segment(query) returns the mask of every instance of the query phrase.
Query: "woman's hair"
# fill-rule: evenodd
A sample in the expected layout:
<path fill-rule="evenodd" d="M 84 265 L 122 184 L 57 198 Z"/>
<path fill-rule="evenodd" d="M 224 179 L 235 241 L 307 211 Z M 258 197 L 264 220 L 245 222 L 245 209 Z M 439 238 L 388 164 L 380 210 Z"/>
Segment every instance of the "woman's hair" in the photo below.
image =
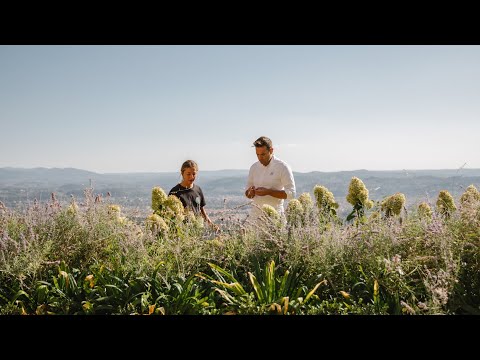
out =
<path fill-rule="evenodd" d="M 198 171 L 198 166 L 196 162 L 192 160 L 187 160 L 182 164 L 181 168 L 181 172 L 183 175 L 184 170 L 187 168 L 192 168 L 196 170 L 194 171 Z"/>

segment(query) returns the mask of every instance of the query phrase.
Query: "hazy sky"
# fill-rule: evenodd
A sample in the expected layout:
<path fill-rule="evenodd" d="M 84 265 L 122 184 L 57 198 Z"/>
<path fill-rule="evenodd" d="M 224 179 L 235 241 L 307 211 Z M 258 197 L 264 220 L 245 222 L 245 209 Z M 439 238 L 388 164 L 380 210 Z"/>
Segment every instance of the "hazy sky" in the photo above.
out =
<path fill-rule="evenodd" d="M 357 46 L 242 46 L 84 46 L 0 46 L 0 167 L 71 167 L 100 172 L 153 172 L 178 171 L 184 159 L 192 159 L 198 162 L 200 170 L 247 169 L 257 160 L 252 142 L 262 134 L 272 139 L 276 155 L 289 163 L 293 171 L 304 172 L 313 171 L 427 169 L 456 169 L 466 163 L 465 168 L 480 168 L 480 46 L 387 46 L 383 45 Z"/>

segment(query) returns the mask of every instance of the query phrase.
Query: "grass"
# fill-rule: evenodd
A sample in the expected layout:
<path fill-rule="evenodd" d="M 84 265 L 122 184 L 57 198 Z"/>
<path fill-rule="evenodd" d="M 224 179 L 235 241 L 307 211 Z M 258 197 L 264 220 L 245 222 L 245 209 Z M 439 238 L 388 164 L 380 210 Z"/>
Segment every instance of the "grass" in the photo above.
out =
<path fill-rule="evenodd" d="M 46 203 L 34 203 L 22 212 L 0 207 L 0 314 L 224 314 L 480 314 L 480 201 L 475 201 L 462 205 L 447 218 L 434 212 L 432 218 L 423 218 L 414 210 L 395 216 L 370 216 L 377 210 L 375 206 L 360 217 L 348 222 L 313 208 L 307 218 L 284 226 L 266 217 L 261 225 L 235 222 L 224 225 L 221 234 L 187 221 L 170 223 L 169 231 L 157 231 L 135 216 L 112 206 L 108 199 L 95 199 L 90 189 L 86 189 L 82 200 L 74 206 L 59 204 L 54 197 Z M 281 290 L 281 281 L 294 277 L 294 285 L 288 292 Z M 235 283 L 243 289 L 243 293 L 229 291 Z M 217 276 L 223 274 L 222 282 Z"/>

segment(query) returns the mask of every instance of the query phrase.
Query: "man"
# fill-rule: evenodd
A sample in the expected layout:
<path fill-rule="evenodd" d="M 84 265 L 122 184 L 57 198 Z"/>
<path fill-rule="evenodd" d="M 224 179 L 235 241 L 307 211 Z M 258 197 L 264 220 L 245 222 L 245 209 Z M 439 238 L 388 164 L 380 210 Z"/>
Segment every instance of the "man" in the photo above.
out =
<path fill-rule="evenodd" d="M 285 199 L 295 199 L 296 191 L 293 174 L 290 166 L 280 159 L 273 155 L 274 149 L 271 140 L 267 137 L 261 136 L 252 144 L 255 148 L 258 161 L 250 167 L 246 189 L 245 193 L 246 197 L 253 200 L 250 216 L 253 219 L 257 219 L 262 213 L 261 207 L 265 204 L 270 205 L 276 209 L 279 214 L 283 216 L 284 210 L 283 205 Z"/>

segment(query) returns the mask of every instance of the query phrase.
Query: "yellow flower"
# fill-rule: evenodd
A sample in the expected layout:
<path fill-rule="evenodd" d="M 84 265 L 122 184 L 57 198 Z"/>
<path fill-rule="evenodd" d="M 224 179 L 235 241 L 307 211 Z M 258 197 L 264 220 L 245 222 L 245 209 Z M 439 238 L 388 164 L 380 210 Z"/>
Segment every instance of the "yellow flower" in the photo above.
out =
<path fill-rule="evenodd" d="M 480 201 L 480 193 L 474 185 L 472 184 L 466 188 L 466 190 L 461 196 L 460 201 L 461 205 L 465 205 L 479 201 Z"/>
<path fill-rule="evenodd" d="M 75 201 L 71 201 L 73 202 L 68 206 L 67 211 L 68 214 L 73 216 L 74 215 L 78 213 L 78 206 Z"/>
<path fill-rule="evenodd" d="M 328 212 L 332 209 L 335 209 L 339 207 L 339 206 L 335 201 L 333 193 L 329 191 L 326 187 L 319 185 L 315 185 L 314 189 L 313 190 L 315 196 L 316 202 L 316 204 L 318 208 L 321 212 Z"/>
<path fill-rule="evenodd" d="M 108 206 L 108 214 L 112 215 L 112 216 L 117 218 L 120 217 L 121 209 L 120 205 L 112 204 Z"/>
<path fill-rule="evenodd" d="M 167 199 L 167 196 L 165 192 L 162 188 L 157 186 L 152 189 L 152 205 L 151 205 L 154 212 L 158 212 L 163 209 L 164 204 Z"/>
<path fill-rule="evenodd" d="M 272 206 L 267 204 L 264 204 L 262 207 L 263 212 L 270 218 L 273 219 L 277 220 L 280 219 L 280 216 L 276 209 Z"/>
<path fill-rule="evenodd" d="M 180 199 L 174 195 L 172 194 L 167 197 L 167 199 L 164 204 L 166 207 L 165 212 L 160 214 L 163 215 L 169 218 L 175 218 L 179 220 L 179 221 L 183 221 L 185 216 L 184 214 L 185 212 L 184 207 Z"/>
<path fill-rule="evenodd" d="M 390 196 L 384 199 L 381 204 L 381 210 L 386 212 L 386 216 L 396 215 L 400 215 L 401 211 L 403 208 L 406 201 L 405 195 L 401 193 L 397 193 L 395 194 Z"/>
<path fill-rule="evenodd" d="M 304 192 L 306 193 L 302 193 L 298 198 L 305 212 L 306 212 L 312 209 L 313 207 L 313 203 L 310 193 Z"/>
<path fill-rule="evenodd" d="M 431 208 L 429 204 L 425 202 L 423 202 L 419 204 L 418 209 L 418 213 L 421 219 L 422 218 L 427 219 L 431 219 L 432 217 L 432 212 Z"/>
<path fill-rule="evenodd" d="M 90 288 L 93 288 L 94 286 L 94 278 L 93 274 L 91 274 L 85 277 L 85 281 L 88 281 L 89 283 Z"/>
<path fill-rule="evenodd" d="M 286 212 L 287 216 L 287 222 L 290 224 L 300 224 L 302 221 L 304 211 L 303 207 L 301 203 L 298 199 L 293 199 L 289 201 Z"/>
<path fill-rule="evenodd" d="M 451 195 L 447 190 L 442 190 L 440 192 L 436 203 L 438 212 L 443 215 L 447 217 L 451 215 L 452 212 L 456 210 L 456 208 L 453 197 Z"/>
<path fill-rule="evenodd" d="M 349 187 L 349 192 L 346 198 L 349 203 L 355 206 L 359 203 L 368 209 L 373 206 L 373 201 L 368 199 L 369 193 L 368 189 L 365 186 L 362 180 L 356 177 L 352 177 Z"/>
<path fill-rule="evenodd" d="M 165 232 L 168 230 L 168 226 L 163 218 L 156 214 L 152 214 L 148 216 L 146 220 L 147 224 L 152 231 L 154 232 L 158 232 L 160 231 Z"/>

